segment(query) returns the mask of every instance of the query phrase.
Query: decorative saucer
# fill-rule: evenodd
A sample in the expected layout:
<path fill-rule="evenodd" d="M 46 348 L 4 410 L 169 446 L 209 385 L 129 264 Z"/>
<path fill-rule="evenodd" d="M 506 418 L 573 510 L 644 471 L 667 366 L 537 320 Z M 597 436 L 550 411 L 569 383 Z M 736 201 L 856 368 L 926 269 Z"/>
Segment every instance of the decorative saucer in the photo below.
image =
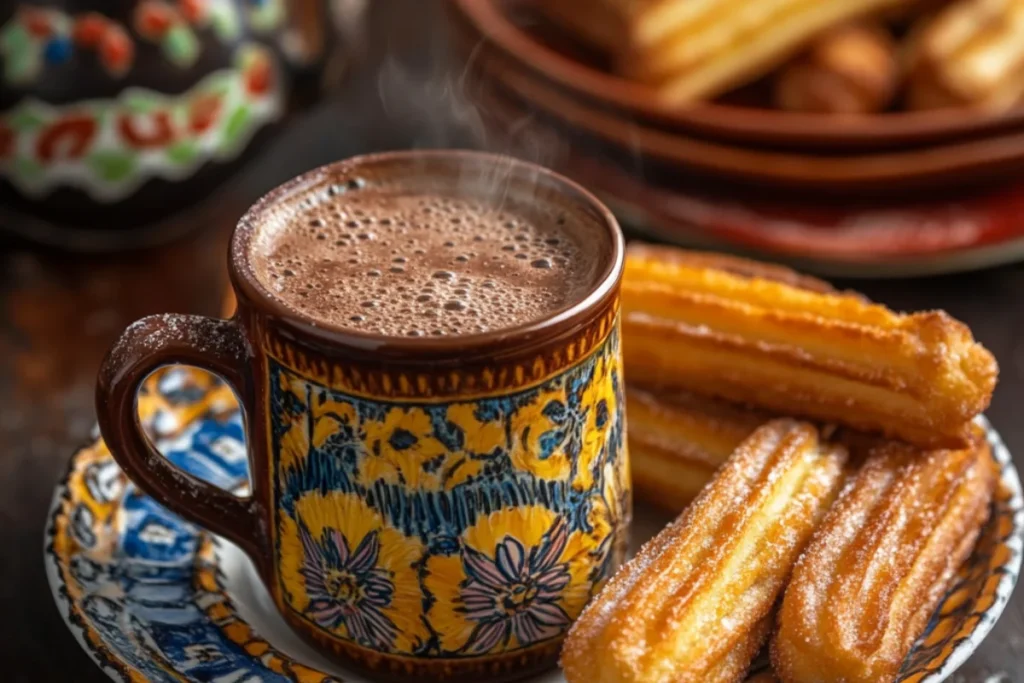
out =
<path fill-rule="evenodd" d="M 115 680 L 165 682 L 200 681 L 328 683 L 364 681 L 331 664 L 292 633 L 276 612 L 251 563 L 236 547 L 186 522 L 135 489 L 98 438 L 74 454 L 67 474 L 57 488 L 45 535 L 45 565 L 56 603 L 72 632 L 95 662 Z M 1001 467 L 1001 485 L 988 522 L 975 550 L 904 665 L 900 682 L 942 682 L 967 659 L 989 632 L 1008 600 L 1020 567 L 1024 508 L 1019 477 L 998 435 L 985 423 L 994 454 Z M 190 368 L 170 367 L 151 376 L 139 398 L 140 415 L 159 449 L 180 468 L 227 489 L 244 490 L 248 476 L 242 417 L 230 389 L 206 373 Z M 652 511 L 639 509 L 633 536 L 644 541 L 668 520 Z M 532 680 L 542 683 L 554 683 L 564 680 L 557 670 Z"/>

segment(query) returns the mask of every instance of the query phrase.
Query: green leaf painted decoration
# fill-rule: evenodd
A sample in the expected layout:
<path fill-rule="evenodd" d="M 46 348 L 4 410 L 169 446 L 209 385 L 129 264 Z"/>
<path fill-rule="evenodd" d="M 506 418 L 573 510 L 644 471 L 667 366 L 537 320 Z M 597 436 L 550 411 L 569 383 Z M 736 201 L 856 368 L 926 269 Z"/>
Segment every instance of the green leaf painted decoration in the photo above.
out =
<path fill-rule="evenodd" d="M 43 117 L 37 114 L 28 108 L 24 108 L 10 116 L 7 122 L 9 126 L 17 132 L 27 132 L 35 129 L 43 125 L 46 121 Z"/>
<path fill-rule="evenodd" d="M 177 25 L 168 30 L 162 42 L 163 51 L 170 61 L 182 68 L 191 66 L 198 58 L 200 47 L 199 42 L 192 30 L 184 25 Z"/>
<path fill-rule="evenodd" d="M 150 94 L 143 94 L 133 93 L 124 97 L 123 102 L 123 106 L 129 111 L 134 114 L 143 114 L 150 113 L 160 105 L 160 101 L 155 98 Z"/>
<path fill-rule="evenodd" d="M 191 141 L 183 141 L 174 145 L 167 149 L 166 155 L 169 161 L 177 165 L 184 165 L 193 161 L 199 152 L 198 145 Z"/>
<path fill-rule="evenodd" d="M 97 175 L 109 182 L 118 182 L 130 176 L 135 170 L 137 163 L 136 155 L 120 151 L 105 151 L 95 152 L 89 156 L 87 162 Z"/>
<path fill-rule="evenodd" d="M 251 115 L 249 108 L 243 104 L 233 111 L 224 128 L 221 149 L 230 149 L 234 147 L 238 139 L 247 128 Z"/>
<path fill-rule="evenodd" d="M 235 4 L 228 4 L 227 6 L 221 5 L 215 5 L 210 8 L 210 18 L 213 29 L 220 39 L 224 41 L 231 41 L 237 39 L 240 34 L 240 23 Z"/>
<path fill-rule="evenodd" d="M 12 23 L 2 32 L 0 32 L 0 48 L 7 52 L 13 53 L 26 50 L 31 46 L 32 39 L 26 28 L 21 23 Z"/>

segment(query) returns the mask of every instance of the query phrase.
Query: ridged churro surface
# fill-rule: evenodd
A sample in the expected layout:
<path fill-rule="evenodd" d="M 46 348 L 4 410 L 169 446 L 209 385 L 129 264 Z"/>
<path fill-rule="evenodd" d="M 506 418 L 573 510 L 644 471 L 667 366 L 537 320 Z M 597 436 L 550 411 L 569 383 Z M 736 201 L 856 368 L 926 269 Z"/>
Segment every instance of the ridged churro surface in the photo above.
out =
<path fill-rule="evenodd" d="M 953 579 L 958 566 L 969 556 L 988 511 L 998 473 L 981 429 L 972 434 L 972 446 L 963 450 L 923 452 L 905 444 L 889 443 L 873 449 L 859 473 L 850 481 L 795 567 L 778 616 L 778 629 L 772 643 L 773 664 L 783 683 L 823 683 L 840 680 L 849 683 L 884 683 L 895 680 L 902 663 Z"/>
<path fill-rule="evenodd" d="M 988 406 L 999 370 L 992 355 L 974 340 L 968 328 L 941 311 L 902 315 L 854 294 L 814 291 L 759 277 L 744 277 L 717 268 L 699 267 L 661 257 L 642 249 L 629 251 L 623 285 L 623 330 L 625 367 L 631 382 L 657 383 L 786 414 L 822 420 L 882 434 L 927 447 L 955 447 L 965 445 L 971 420 Z"/>
<path fill-rule="evenodd" d="M 1024 0 L 960 0 L 951 4 L 935 16 L 923 19 L 912 42 L 909 58 L 911 66 L 907 101 L 911 108 L 921 109 L 968 106 L 975 106 L 993 110 L 1003 110 L 1019 103 L 1024 95 L 1024 41 L 1020 38 L 1024 30 Z"/>
<path fill-rule="evenodd" d="M 619 68 L 627 75 L 656 87 L 665 101 L 682 104 L 709 98 L 770 71 L 825 29 L 888 7 L 900 4 L 906 0 L 764 0 L 757 2 L 741 0 L 610 0 L 608 4 L 618 7 L 628 35 Z"/>
<path fill-rule="evenodd" d="M 770 630 L 772 609 L 795 560 L 840 486 L 846 453 L 843 448 L 822 443 L 815 426 L 783 418 L 764 425 L 742 443 L 692 505 L 679 518 L 653 539 L 614 577 L 584 611 L 567 638 L 561 659 L 569 683 L 707 683 L 740 681 Z"/>
<path fill-rule="evenodd" d="M 660 392 L 628 386 L 626 394 L 627 411 L 630 422 L 628 437 L 634 488 L 644 499 L 670 511 L 678 512 L 700 492 L 718 468 L 755 429 L 772 418 L 769 414 L 745 409 L 719 400 L 702 397 L 686 392 Z"/>

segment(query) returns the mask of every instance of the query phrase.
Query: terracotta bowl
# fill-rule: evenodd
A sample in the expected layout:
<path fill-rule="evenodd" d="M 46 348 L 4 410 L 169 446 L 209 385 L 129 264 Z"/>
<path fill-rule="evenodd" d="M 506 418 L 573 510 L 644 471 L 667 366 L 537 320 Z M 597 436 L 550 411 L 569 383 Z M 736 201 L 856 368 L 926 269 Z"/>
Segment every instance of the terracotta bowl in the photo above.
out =
<path fill-rule="evenodd" d="M 1019 178 L 955 191 L 911 193 L 904 190 L 888 196 L 835 196 L 824 192 L 790 191 L 733 181 L 717 181 L 707 175 L 660 164 L 647 157 L 601 145 L 506 96 L 489 80 L 490 87 L 476 83 L 472 89 L 485 123 L 480 145 L 550 165 L 594 191 L 615 211 L 626 228 L 644 236 L 694 247 L 739 251 L 787 262 L 823 274 L 863 277 L 900 277 L 976 269 L 1024 258 L 1024 183 Z"/>
<path fill-rule="evenodd" d="M 930 147 L 844 154 L 814 154 L 807 152 L 762 149 L 711 141 L 698 135 L 670 131 L 617 116 L 583 102 L 550 85 L 497 52 L 481 46 L 476 52 L 470 70 L 496 87 L 497 93 L 525 112 L 533 112 L 570 135 L 586 140 L 605 153 L 639 156 L 667 170 L 684 175 L 698 175 L 755 186 L 770 186 L 793 191 L 820 190 L 837 196 L 889 195 L 960 187 L 1012 176 L 1024 170 L 1024 128 L 985 138 L 956 141 Z"/>
<path fill-rule="evenodd" d="M 677 133 L 744 146 L 769 146 L 816 152 L 856 149 L 860 152 L 948 143 L 954 140 L 981 139 L 1024 128 L 1024 106 L 1000 113 L 986 113 L 966 108 L 912 112 L 894 112 L 855 118 L 786 112 L 760 107 L 711 102 L 684 108 L 664 104 L 650 88 L 618 77 L 601 68 L 599 59 L 576 48 L 564 35 L 553 39 L 532 8 L 538 0 L 452 0 L 451 13 L 456 22 L 546 85 L 590 109 L 603 110 L 606 115 Z"/>

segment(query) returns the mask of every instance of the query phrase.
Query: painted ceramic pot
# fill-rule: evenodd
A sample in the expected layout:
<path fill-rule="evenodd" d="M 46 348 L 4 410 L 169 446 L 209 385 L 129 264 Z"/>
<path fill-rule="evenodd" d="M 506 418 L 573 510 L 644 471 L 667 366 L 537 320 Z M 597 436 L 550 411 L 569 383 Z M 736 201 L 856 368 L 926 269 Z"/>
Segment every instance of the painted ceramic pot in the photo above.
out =
<path fill-rule="evenodd" d="M 0 3 L 0 205 L 5 208 L 0 224 L 34 239 L 89 247 L 78 238 L 87 231 L 98 246 L 138 243 L 138 228 L 168 217 L 167 206 L 186 208 L 197 204 L 244 163 L 282 119 L 301 92 L 314 81 L 338 37 L 325 0 L 125 0 L 97 4 L 88 0 L 42 0 Z"/>
<path fill-rule="evenodd" d="M 181 515 L 227 537 L 251 556 L 286 622 L 322 650 L 379 676 L 423 680 L 499 680 L 521 677 L 552 666 L 571 622 L 624 558 L 631 507 L 618 325 L 623 242 L 613 216 L 581 187 L 536 166 L 483 154 L 439 152 L 378 155 L 320 169 L 272 192 L 243 217 L 233 239 L 231 265 L 239 309 L 231 322 L 179 316 L 148 317 L 129 328 L 103 364 L 97 392 L 100 425 L 109 450 L 139 487 Z M 523 326 L 451 338 L 401 338 L 361 333 L 312 320 L 284 306 L 258 283 L 250 262 L 260 224 L 311 191 L 357 192 L 363 177 L 393 180 L 414 173 L 461 188 L 468 178 L 492 178 L 502 172 L 504 190 L 587 219 L 603 248 L 594 287 L 571 306 Z M 244 499 L 188 477 L 158 455 L 140 430 L 134 407 L 137 389 L 154 368 L 178 361 L 222 374 L 238 391 L 248 417 L 252 495 Z"/>

